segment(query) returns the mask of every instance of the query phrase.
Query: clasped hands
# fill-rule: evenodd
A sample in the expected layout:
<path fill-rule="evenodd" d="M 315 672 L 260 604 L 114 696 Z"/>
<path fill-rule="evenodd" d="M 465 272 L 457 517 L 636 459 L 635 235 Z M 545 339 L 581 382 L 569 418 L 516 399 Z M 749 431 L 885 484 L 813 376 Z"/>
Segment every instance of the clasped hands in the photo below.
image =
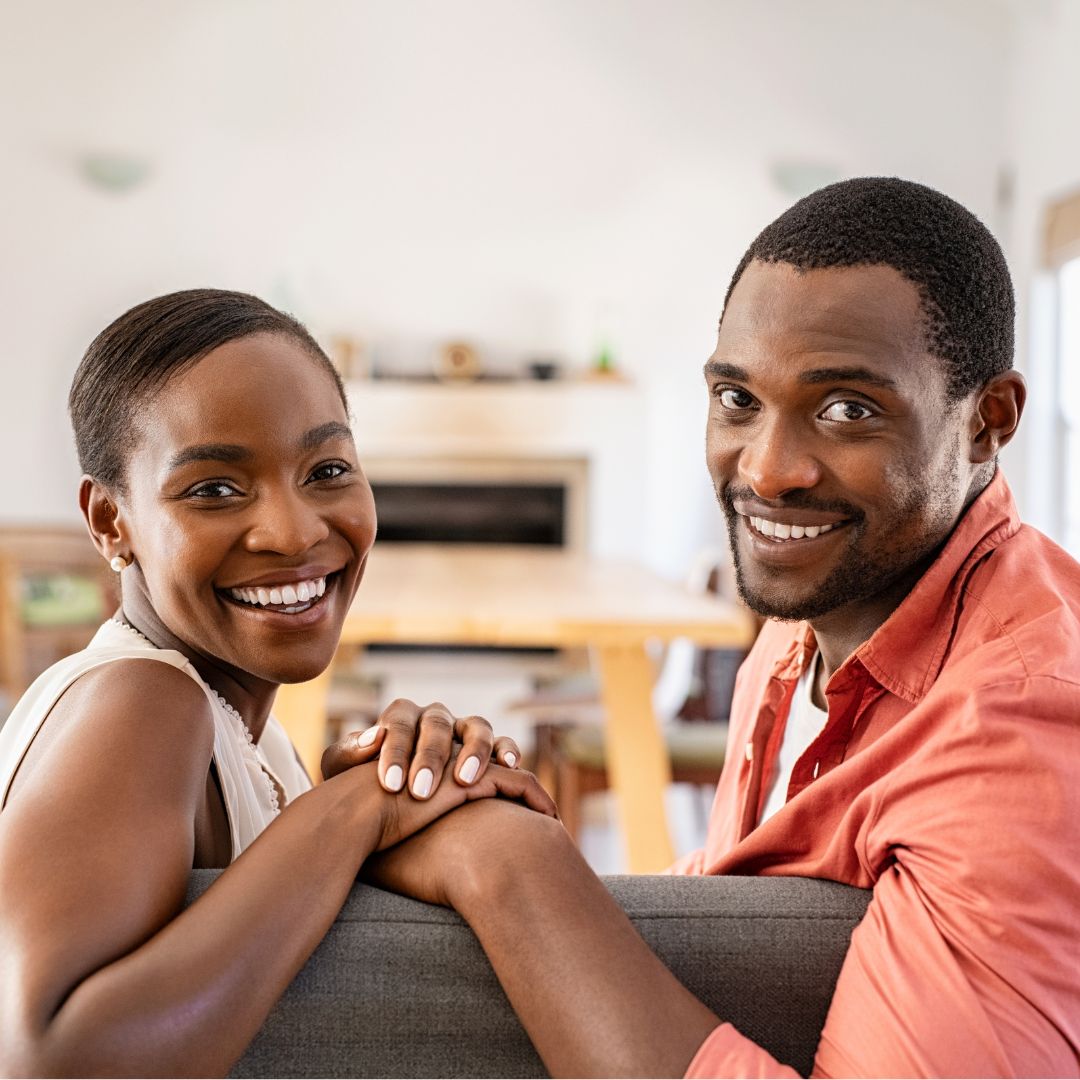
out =
<path fill-rule="evenodd" d="M 507 839 L 507 830 L 554 827 L 563 834 L 554 802 L 532 774 L 520 768 L 521 752 L 509 737 L 495 737 L 489 722 L 478 716 L 458 718 L 439 702 L 423 707 L 399 698 L 385 709 L 373 727 L 346 735 L 325 750 L 321 765 L 325 780 L 356 770 L 368 773 L 381 790 L 380 806 L 381 828 L 375 852 L 385 852 L 366 861 L 362 876 L 373 883 L 430 902 L 454 906 L 453 887 L 463 882 L 463 873 L 472 862 L 469 852 L 491 840 Z M 465 804 L 484 802 L 464 814 L 449 814 Z"/>

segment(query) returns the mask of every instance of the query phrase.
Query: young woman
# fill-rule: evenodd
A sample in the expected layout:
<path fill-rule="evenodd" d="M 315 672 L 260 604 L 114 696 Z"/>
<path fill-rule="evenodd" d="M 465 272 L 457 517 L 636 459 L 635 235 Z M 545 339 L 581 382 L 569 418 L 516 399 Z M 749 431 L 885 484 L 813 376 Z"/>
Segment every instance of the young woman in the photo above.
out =
<path fill-rule="evenodd" d="M 95 545 L 120 576 L 123 604 L 86 650 L 54 666 L 34 683 L 0 731 L 0 1068 L 5 1075 L 223 1075 L 242 1052 L 334 919 L 362 863 L 468 801 L 500 795 L 553 817 L 553 804 L 528 774 L 516 770 L 517 748 L 476 717 L 458 721 L 443 707 L 394 702 L 376 729 L 331 748 L 324 759 L 326 782 L 313 789 L 270 711 L 278 684 L 311 679 L 329 664 L 375 537 L 375 509 L 352 442 L 343 387 L 326 357 L 300 325 L 252 296 L 199 289 L 152 300 L 122 315 L 92 343 L 75 377 L 69 404 L 82 468 L 80 505 Z M 207 893 L 183 910 L 186 880 L 193 867 L 227 867 Z"/>

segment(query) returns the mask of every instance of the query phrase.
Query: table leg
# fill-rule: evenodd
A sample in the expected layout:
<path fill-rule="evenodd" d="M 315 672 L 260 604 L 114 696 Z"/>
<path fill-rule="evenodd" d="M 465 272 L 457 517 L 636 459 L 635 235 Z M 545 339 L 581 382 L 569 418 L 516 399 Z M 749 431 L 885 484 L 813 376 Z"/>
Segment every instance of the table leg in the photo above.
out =
<path fill-rule="evenodd" d="M 652 705 L 653 667 L 641 642 L 635 645 L 603 645 L 596 649 L 606 721 L 606 755 L 609 780 L 618 808 L 624 833 L 630 873 L 657 873 L 671 864 L 674 856 L 665 810 L 664 796 L 671 774 L 666 748 Z"/>
<path fill-rule="evenodd" d="M 293 742 L 304 765 L 315 784 L 321 780 L 320 763 L 325 744 L 327 717 L 327 704 L 332 666 L 313 680 L 303 683 L 282 685 L 278 691 L 272 711 Z"/>

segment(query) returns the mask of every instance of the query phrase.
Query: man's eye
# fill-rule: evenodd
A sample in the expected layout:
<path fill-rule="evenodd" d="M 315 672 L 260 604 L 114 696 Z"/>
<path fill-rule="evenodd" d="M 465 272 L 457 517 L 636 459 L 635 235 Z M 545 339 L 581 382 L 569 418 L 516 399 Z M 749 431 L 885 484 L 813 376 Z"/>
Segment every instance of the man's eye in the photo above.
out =
<path fill-rule="evenodd" d="M 754 399 L 746 390 L 729 387 L 720 390 L 717 396 L 723 408 L 731 410 L 745 410 L 753 405 Z"/>
<path fill-rule="evenodd" d="M 229 483 L 222 481 L 210 481 L 197 486 L 189 491 L 188 495 L 200 498 L 222 498 L 238 494 L 238 490 Z"/>
<path fill-rule="evenodd" d="M 821 418 L 827 420 L 835 422 L 852 422 L 866 419 L 874 415 L 869 408 L 856 401 L 847 400 L 833 403 L 821 414 Z"/>
<path fill-rule="evenodd" d="M 329 462 L 316 467 L 309 478 L 314 481 L 322 481 L 335 479 L 352 471 L 351 467 L 341 462 Z"/>

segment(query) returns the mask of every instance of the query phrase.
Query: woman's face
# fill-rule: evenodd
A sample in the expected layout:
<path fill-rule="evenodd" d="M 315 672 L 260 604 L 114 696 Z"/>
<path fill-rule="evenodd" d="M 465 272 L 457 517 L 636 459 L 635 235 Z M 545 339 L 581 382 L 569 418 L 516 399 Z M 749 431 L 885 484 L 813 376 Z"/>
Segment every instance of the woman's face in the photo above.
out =
<path fill-rule="evenodd" d="M 298 343 L 285 335 L 257 334 L 225 344 L 167 383 L 139 414 L 137 446 L 127 464 L 128 492 L 121 505 L 135 566 L 125 573 L 125 610 L 138 626 L 137 608 L 199 654 L 271 683 L 309 680 L 330 662 L 376 532 L 372 493 L 360 468 L 345 409 L 330 374 Z"/>

